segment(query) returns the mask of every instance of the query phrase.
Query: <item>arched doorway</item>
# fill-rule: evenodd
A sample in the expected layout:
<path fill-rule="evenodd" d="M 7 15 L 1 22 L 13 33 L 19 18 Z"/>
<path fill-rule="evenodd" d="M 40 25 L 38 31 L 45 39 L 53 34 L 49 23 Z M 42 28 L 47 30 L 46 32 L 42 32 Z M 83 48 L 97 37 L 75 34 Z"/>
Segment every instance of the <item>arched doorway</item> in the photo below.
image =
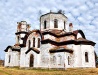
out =
<path fill-rule="evenodd" d="M 34 57 L 32 53 L 30 56 L 30 62 L 29 66 L 32 67 L 33 67 L 34 63 Z"/>

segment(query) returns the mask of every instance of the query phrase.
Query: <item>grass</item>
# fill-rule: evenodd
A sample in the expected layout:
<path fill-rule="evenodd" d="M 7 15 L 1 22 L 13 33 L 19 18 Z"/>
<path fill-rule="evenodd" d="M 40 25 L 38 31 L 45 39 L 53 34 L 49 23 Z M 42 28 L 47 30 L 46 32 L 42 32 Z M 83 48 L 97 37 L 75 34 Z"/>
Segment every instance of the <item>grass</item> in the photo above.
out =
<path fill-rule="evenodd" d="M 0 75 L 98 75 L 98 68 L 92 68 L 78 69 L 74 69 L 60 70 L 55 70 L 41 69 L 28 69 L 30 70 L 26 69 L 14 68 L 8 68 L 0 67 Z"/>

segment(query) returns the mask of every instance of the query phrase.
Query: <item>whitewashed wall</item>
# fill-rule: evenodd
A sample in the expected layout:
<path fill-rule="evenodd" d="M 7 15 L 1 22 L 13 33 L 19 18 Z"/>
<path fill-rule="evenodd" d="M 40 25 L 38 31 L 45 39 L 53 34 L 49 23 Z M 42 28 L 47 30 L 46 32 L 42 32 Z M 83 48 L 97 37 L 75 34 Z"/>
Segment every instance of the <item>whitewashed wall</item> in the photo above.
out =
<path fill-rule="evenodd" d="M 32 50 L 30 52 L 26 54 L 25 63 L 25 67 L 31 67 L 29 66 L 30 62 L 30 55 L 33 54 L 34 58 L 34 59 L 33 67 L 40 67 L 40 54 L 38 54 Z"/>
<path fill-rule="evenodd" d="M 64 21 L 67 22 L 67 18 L 61 14 L 50 14 L 50 29 L 54 29 L 54 19 L 57 19 L 58 20 L 58 28 L 57 29 L 59 29 L 61 30 L 64 29 Z M 66 26 L 65 26 L 66 27 Z M 56 29 L 56 28 L 55 29 Z"/>
<path fill-rule="evenodd" d="M 65 52 L 64 52 L 50 53 L 49 50 L 54 47 L 50 45 L 52 44 L 45 44 L 41 45 L 41 63 L 40 64 L 42 68 L 64 68 L 64 69 L 68 68 L 73 67 L 73 61 L 72 58 L 73 60 L 73 55 L 69 53 Z M 68 65 L 68 55 L 70 58 L 70 65 Z M 54 63 L 53 59 L 54 55 L 56 59 L 55 58 L 55 62 Z M 60 62 L 59 60 L 59 56 L 61 56 Z M 60 63 L 60 64 L 59 65 L 59 63 Z"/>
<path fill-rule="evenodd" d="M 49 68 L 50 66 L 50 55 L 49 50 L 51 47 L 51 45 L 49 44 L 45 44 L 41 45 L 41 49 L 40 47 L 41 51 L 40 54 L 41 52 L 41 62 L 40 63 L 41 67 L 45 68 Z"/>
<path fill-rule="evenodd" d="M 35 49 L 36 47 L 39 51 L 41 49 L 39 48 L 38 47 L 38 39 L 39 37 L 41 41 L 41 37 L 39 33 L 33 32 L 29 35 L 29 36 L 26 42 L 26 50 L 28 50 L 29 41 L 29 39 L 31 43 L 30 47 L 33 47 L 33 38 L 35 38 Z M 41 42 L 40 43 L 41 45 Z"/>
<path fill-rule="evenodd" d="M 65 56 L 64 52 L 59 52 L 57 53 L 51 53 L 50 56 L 50 68 L 65 68 L 65 60 L 64 62 L 65 58 L 64 56 Z M 53 57 L 55 57 L 55 62 L 53 58 Z"/>
<path fill-rule="evenodd" d="M 20 67 L 25 67 L 25 62 L 26 54 L 25 56 L 26 48 L 24 47 L 22 48 L 21 48 L 20 61 Z"/>
<path fill-rule="evenodd" d="M 64 29 L 64 23 L 65 20 L 66 24 L 65 25 L 67 25 L 67 19 L 66 17 L 61 14 L 48 14 L 41 17 L 41 31 L 43 31 L 49 29 L 57 29 L 61 30 Z M 54 19 L 57 19 L 58 21 L 58 28 L 54 28 Z M 45 19 L 47 22 L 47 27 L 48 28 L 44 29 L 44 23 Z M 65 26 L 66 27 L 68 26 Z"/>
<path fill-rule="evenodd" d="M 74 67 L 82 67 L 82 56 L 81 49 L 81 45 L 73 45 L 74 55 Z"/>
<path fill-rule="evenodd" d="M 38 54 L 32 50 L 28 53 L 26 54 L 25 52 L 29 50 L 28 48 L 29 44 L 29 39 L 31 43 L 30 48 L 34 47 L 33 46 L 33 38 L 35 38 L 35 48 L 39 50 L 40 52 L 40 48 L 36 47 L 38 46 L 38 38 L 42 39 L 41 38 L 40 35 L 38 33 L 34 32 L 30 34 L 26 42 L 26 47 L 22 48 L 21 49 L 20 62 L 20 67 L 29 67 L 29 62 L 30 64 L 29 60 L 30 62 L 30 54 L 33 54 L 34 56 L 34 67 L 39 67 L 40 59 L 40 54 Z"/>
<path fill-rule="evenodd" d="M 8 66 L 10 66 L 9 59 L 9 54 L 11 56 L 12 55 L 12 51 L 10 47 L 8 50 L 8 52 L 5 52 L 5 64 L 3 65 Z"/>
<path fill-rule="evenodd" d="M 94 47 L 90 45 L 81 45 L 82 58 L 82 67 L 95 67 L 95 60 Z M 88 62 L 85 62 L 85 52 L 88 52 Z"/>
<path fill-rule="evenodd" d="M 15 51 L 12 51 L 10 47 L 8 50 L 9 51 L 5 53 L 5 66 L 14 67 L 15 66 L 19 66 L 20 64 L 19 63 L 19 59 L 20 57 L 19 52 Z M 10 63 L 9 60 L 9 54 L 10 56 Z"/>
<path fill-rule="evenodd" d="M 41 18 L 41 23 L 40 21 L 41 27 L 42 32 L 43 31 L 50 28 L 50 15 L 46 15 L 42 17 Z M 47 23 L 46 29 L 44 29 L 44 22 L 46 19 Z"/>

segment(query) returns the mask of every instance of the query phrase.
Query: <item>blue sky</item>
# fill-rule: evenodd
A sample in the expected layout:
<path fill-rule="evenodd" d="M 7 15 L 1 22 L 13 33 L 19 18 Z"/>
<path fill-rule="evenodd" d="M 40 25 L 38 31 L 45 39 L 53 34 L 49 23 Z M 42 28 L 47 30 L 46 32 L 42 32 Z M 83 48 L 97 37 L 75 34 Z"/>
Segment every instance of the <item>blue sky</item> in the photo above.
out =
<path fill-rule="evenodd" d="M 41 14 L 46 14 L 44 13 L 50 12 L 50 10 L 54 11 L 55 12 L 61 9 L 61 10 L 65 11 L 65 14 L 68 18 L 69 22 L 72 22 L 74 26 L 74 30 L 77 29 L 82 29 L 85 34 L 87 39 L 96 42 L 95 50 L 98 55 L 98 25 L 98 0 L 0 0 L 0 58 L 3 59 L 4 59 L 4 49 L 9 45 L 14 45 L 15 41 L 15 34 L 17 26 L 17 22 L 23 21 L 24 20 L 31 24 L 31 29 L 39 29 L 39 18 L 40 16 L 39 11 L 41 11 Z"/>

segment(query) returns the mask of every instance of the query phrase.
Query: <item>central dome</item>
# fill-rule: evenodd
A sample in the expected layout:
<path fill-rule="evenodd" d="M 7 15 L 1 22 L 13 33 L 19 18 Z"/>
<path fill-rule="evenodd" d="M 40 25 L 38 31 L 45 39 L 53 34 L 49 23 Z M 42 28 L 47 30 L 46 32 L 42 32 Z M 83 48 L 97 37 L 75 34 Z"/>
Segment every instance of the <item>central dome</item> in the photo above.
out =
<path fill-rule="evenodd" d="M 40 27 L 41 31 L 47 30 L 50 29 L 56 29 L 61 30 L 65 29 L 66 31 L 66 26 L 67 18 L 63 13 L 59 12 L 55 13 L 56 12 L 51 12 L 46 14 L 45 14 L 40 17 Z"/>

